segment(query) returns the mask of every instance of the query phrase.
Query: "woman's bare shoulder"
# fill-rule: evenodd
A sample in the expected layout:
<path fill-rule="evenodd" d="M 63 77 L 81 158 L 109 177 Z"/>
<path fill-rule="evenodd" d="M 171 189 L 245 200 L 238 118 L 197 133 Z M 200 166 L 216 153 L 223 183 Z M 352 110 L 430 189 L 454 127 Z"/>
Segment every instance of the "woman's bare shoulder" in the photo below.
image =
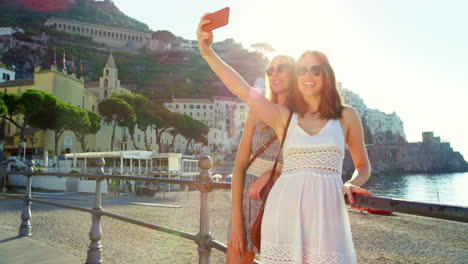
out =
<path fill-rule="evenodd" d="M 343 108 L 342 113 L 342 118 L 345 123 L 349 124 L 360 120 L 359 114 L 355 108 L 351 106 L 347 105 L 346 104 Z"/>

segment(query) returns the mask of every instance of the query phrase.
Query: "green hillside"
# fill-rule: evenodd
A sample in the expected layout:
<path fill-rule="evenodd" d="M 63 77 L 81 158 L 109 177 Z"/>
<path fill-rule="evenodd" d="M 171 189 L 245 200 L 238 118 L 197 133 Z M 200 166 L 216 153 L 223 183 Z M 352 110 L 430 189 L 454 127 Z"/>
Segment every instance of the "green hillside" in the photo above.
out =
<path fill-rule="evenodd" d="M 35 24 L 43 24 L 47 18 L 52 16 L 84 22 L 100 24 L 125 28 L 145 32 L 149 32 L 149 27 L 145 24 L 125 15 L 121 12 L 110 2 L 95 2 L 92 0 L 77 0 L 71 7 L 62 11 L 50 12 L 37 12 L 20 5 L 7 1 L 0 1 L 0 10 L 2 14 L 0 17 L 0 24 L 2 27 L 9 26 L 17 26 L 26 27 Z"/>
<path fill-rule="evenodd" d="M 37 66 L 38 62 L 42 68 L 49 68 L 54 60 L 54 49 L 57 59 L 58 68 L 62 69 L 62 57 L 65 51 L 67 61 L 74 60 L 77 70 L 81 61 L 84 67 L 84 77 L 86 82 L 97 81 L 101 75 L 109 53 L 108 49 L 102 44 L 96 43 L 89 37 L 62 32 L 55 29 L 44 26 L 44 22 L 49 16 L 53 16 L 85 22 L 115 26 L 143 31 L 149 31 L 147 25 L 129 17 L 122 13 L 110 2 L 105 1 L 95 2 L 91 0 L 77 0 L 74 6 L 66 11 L 56 12 L 34 12 L 14 4 L 0 4 L 0 12 L 5 15 L 0 16 L 0 27 L 10 26 L 24 29 L 25 33 L 16 33 L 12 36 L 21 41 L 39 44 L 46 50 L 41 52 L 22 46 L 4 52 L 0 51 L 0 61 L 7 65 L 16 65 L 17 78 L 32 78 L 33 66 Z M 164 100 L 172 96 L 182 97 L 206 98 L 216 95 L 230 94 L 222 86 L 219 80 L 198 53 L 178 51 L 167 53 L 162 56 L 151 56 L 143 52 L 139 53 L 112 52 L 119 71 L 119 78 L 124 86 L 129 83 L 137 87 L 139 92 L 143 93 L 154 100 Z M 267 60 L 258 53 L 246 51 L 240 44 L 235 44 L 229 49 L 223 51 L 222 57 L 241 74 L 249 83 L 253 83 L 256 78 L 263 75 Z M 46 44 L 32 39 L 43 35 L 44 32 L 49 38 Z M 160 31 L 161 34 L 172 35 L 177 41 L 190 42 L 165 31 Z M 68 67 L 69 73 L 72 67 Z"/>

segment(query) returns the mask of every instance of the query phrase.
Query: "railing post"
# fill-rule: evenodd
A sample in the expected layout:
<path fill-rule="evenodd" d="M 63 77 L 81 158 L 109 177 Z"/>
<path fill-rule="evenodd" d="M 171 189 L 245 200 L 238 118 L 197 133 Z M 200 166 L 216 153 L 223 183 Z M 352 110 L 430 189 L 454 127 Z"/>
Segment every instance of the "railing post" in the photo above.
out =
<path fill-rule="evenodd" d="M 100 223 L 101 214 L 99 213 L 102 211 L 101 202 L 101 183 L 104 177 L 104 168 L 105 162 L 103 158 L 101 158 L 96 161 L 98 167 L 96 170 L 96 174 L 102 176 L 97 178 L 96 179 L 96 187 L 94 204 L 93 208 L 95 212 L 92 215 L 92 226 L 89 235 L 91 242 L 87 254 L 86 264 L 98 264 L 102 263 L 101 255 L 102 251 L 102 247 L 100 241 L 102 235 L 102 231 Z"/>
<path fill-rule="evenodd" d="M 27 175 L 27 180 L 25 188 L 25 196 L 26 200 L 24 200 L 23 209 L 21 216 L 22 222 L 19 229 L 19 236 L 22 237 L 26 237 L 31 235 L 31 224 L 30 220 L 31 216 L 31 192 L 32 178 L 32 174 L 34 169 L 33 165 L 35 164 L 31 161 L 27 161 L 27 170 L 31 173 Z"/>
<path fill-rule="evenodd" d="M 212 167 L 212 161 L 210 157 L 205 155 L 200 159 L 198 164 L 200 169 L 200 178 L 199 180 L 203 181 L 202 185 L 200 189 L 201 193 L 200 216 L 200 229 L 197 242 L 198 246 L 199 258 L 199 264 L 211 264 L 210 255 L 211 251 L 211 247 L 209 243 L 212 238 L 210 231 L 209 224 L 209 212 L 208 195 L 210 190 L 207 185 L 211 182 L 211 174 L 210 170 Z"/>

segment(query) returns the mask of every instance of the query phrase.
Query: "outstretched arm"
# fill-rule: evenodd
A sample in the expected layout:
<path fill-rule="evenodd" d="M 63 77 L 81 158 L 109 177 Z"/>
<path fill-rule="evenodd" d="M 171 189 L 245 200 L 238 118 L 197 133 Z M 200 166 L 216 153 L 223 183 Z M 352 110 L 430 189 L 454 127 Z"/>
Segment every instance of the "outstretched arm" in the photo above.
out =
<path fill-rule="evenodd" d="M 350 107 L 345 107 L 343 111 L 343 117 L 348 127 L 345 139 L 346 139 L 353 162 L 356 169 L 352 176 L 352 178 L 344 184 L 345 191 L 351 203 L 354 203 L 354 198 L 352 194 L 372 195 L 373 194 L 364 189 L 360 188 L 370 178 L 371 168 L 366 149 L 364 140 L 362 124 L 358 114 L 354 108 Z"/>
<path fill-rule="evenodd" d="M 290 111 L 284 106 L 274 104 L 268 100 L 262 95 L 245 82 L 245 80 L 233 69 L 218 57 L 211 47 L 213 40 L 213 33 L 209 32 L 203 31 L 202 26 L 210 23 L 210 20 L 205 20 L 203 17 L 198 27 L 197 34 L 199 48 L 201 55 L 207 62 L 215 73 L 222 81 L 227 86 L 230 91 L 236 95 L 252 109 L 253 113 L 275 131 L 278 137 L 281 138 L 286 121 Z"/>

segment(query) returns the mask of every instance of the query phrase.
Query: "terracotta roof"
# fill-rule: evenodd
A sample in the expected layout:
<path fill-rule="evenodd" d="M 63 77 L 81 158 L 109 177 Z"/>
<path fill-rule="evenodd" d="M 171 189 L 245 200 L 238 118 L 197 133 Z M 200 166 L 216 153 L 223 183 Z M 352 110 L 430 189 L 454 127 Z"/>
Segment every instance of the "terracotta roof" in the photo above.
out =
<path fill-rule="evenodd" d="M 13 87 L 17 86 L 32 85 L 34 84 L 34 79 L 30 78 L 32 79 L 21 79 L 9 81 L 4 82 L 0 83 L 0 87 Z"/>
<path fill-rule="evenodd" d="M 99 87 L 99 83 L 100 85 L 99 81 L 94 81 L 92 82 L 86 82 L 84 85 L 85 88 L 94 88 Z"/>

